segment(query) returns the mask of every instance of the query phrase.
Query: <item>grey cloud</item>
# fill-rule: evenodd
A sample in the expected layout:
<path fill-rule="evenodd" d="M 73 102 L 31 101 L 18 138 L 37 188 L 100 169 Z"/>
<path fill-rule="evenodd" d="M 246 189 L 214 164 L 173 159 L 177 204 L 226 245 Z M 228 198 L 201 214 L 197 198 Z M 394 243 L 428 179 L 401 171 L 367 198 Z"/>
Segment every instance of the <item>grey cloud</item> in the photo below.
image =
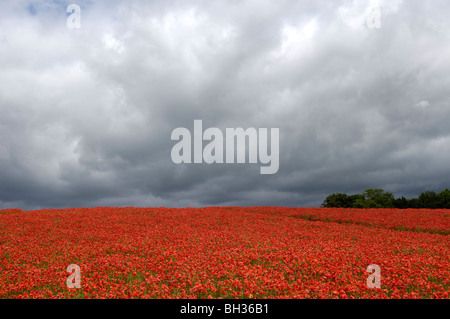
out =
<path fill-rule="evenodd" d="M 318 206 L 327 194 L 334 192 L 360 192 L 369 187 L 380 187 L 399 195 L 412 196 L 424 190 L 448 187 L 450 155 L 449 101 L 450 61 L 448 3 L 444 1 L 382 1 L 382 29 L 368 29 L 364 24 L 367 1 L 163 1 L 79 1 L 82 9 L 82 29 L 69 30 L 65 25 L 67 3 L 62 1 L 37 1 L 30 12 L 29 1 L 10 1 L 0 3 L 0 208 L 13 207 L 29 208 L 93 206 L 177 206 L 241 205 Z M 202 119 L 205 127 L 280 127 L 280 169 L 276 175 L 259 175 L 259 164 L 193 165 L 175 165 L 170 158 L 172 130 L 178 127 L 192 128 L 194 119 Z"/>

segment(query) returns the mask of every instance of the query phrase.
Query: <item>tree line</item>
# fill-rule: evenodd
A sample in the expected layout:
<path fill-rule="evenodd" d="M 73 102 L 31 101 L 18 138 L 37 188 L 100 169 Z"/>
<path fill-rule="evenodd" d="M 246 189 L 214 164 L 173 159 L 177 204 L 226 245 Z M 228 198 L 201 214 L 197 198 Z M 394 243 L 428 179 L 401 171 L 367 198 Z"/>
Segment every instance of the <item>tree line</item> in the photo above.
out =
<path fill-rule="evenodd" d="M 415 208 L 442 209 L 450 209 L 450 190 L 446 189 L 438 193 L 431 191 L 422 192 L 417 198 L 406 199 L 405 197 L 395 198 L 393 194 L 382 189 L 370 189 L 366 190 L 361 194 L 348 195 L 343 193 L 334 193 L 326 197 L 321 207 L 363 208 L 396 208 L 400 209 Z"/>

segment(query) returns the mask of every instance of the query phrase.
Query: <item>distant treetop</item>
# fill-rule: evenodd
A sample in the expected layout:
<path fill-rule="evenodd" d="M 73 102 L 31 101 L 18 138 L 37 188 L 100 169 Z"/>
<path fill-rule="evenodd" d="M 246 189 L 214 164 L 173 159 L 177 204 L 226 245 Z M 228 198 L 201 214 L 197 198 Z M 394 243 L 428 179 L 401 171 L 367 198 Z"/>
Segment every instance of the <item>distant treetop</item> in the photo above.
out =
<path fill-rule="evenodd" d="M 393 194 L 382 189 L 368 189 L 361 194 L 349 195 L 342 193 L 335 193 L 328 195 L 322 204 L 322 207 L 362 208 L 395 208 L 404 209 L 409 208 L 450 209 L 450 192 L 447 188 L 439 193 L 431 191 L 427 191 L 420 194 L 418 198 L 406 199 L 405 197 L 395 198 Z"/>

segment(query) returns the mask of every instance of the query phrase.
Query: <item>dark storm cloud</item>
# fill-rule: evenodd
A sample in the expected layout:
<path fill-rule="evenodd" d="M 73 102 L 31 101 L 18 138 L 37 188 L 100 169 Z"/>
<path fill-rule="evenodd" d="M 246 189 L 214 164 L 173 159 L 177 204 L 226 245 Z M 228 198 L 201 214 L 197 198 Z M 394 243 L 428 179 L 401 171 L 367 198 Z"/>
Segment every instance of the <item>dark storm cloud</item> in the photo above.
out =
<path fill-rule="evenodd" d="M 450 85 L 449 3 L 445 1 L 381 1 L 381 29 L 368 29 L 366 19 L 375 1 L 284 1 L 81 1 L 81 29 L 67 29 L 65 10 L 70 1 L 2 1 L 0 7 L 0 208 L 13 207 L 30 208 L 53 207 L 100 206 L 296 205 L 317 206 L 331 192 L 360 192 L 369 187 L 380 187 L 399 195 L 411 196 L 428 189 L 441 190 L 450 178 L 450 118 L 448 89 Z M 202 119 L 204 128 L 280 128 L 280 166 L 277 175 L 259 175 L 260 164 L 175 165 L 171 159 L 171 131 L 180 126 L 192 131 L 194 119 Z"/>

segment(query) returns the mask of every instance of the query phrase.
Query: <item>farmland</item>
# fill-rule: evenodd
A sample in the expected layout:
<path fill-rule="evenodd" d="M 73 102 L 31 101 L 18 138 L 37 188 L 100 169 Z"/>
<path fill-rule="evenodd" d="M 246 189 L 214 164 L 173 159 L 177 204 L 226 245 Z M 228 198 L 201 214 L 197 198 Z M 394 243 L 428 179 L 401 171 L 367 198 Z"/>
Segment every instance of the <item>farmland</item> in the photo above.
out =
<path fill-rule="evenodd" d="M 25 211 L 14 209 L 0 211 L 0 298 L 245 298 L 343 298 L 431 298 L 448 299 L 450 295 L 450 210 L 408 209 L 404 210 L 386 209 L 289 208 L 271 207 L 221 207 L 176 209 L 168 208 L 103 208 L 53 209 Z M 374 263 L 381 268 L 381 288 L 368 289 L 366 268 Z M 80 266 L 81 288 L 68 289 L 66 281 L 69 275 L 66 269 L 71 263 Z"/>

